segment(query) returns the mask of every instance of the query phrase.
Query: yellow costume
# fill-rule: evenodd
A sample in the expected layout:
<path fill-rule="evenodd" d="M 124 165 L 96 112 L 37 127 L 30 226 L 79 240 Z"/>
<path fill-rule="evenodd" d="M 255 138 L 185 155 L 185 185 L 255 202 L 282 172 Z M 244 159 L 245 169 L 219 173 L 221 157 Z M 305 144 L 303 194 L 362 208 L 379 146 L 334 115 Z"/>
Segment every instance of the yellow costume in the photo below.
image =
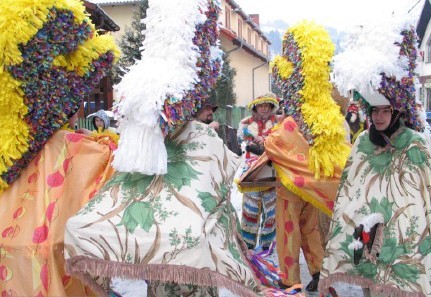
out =
<path fill-rule="evenodd" d="M 332 212 L 333 203 L 340 176 L 340 170 L 344 165 L 349 152 L 349 146 L 345 141 L 344 120 L 339 108 L 331 97 L 332 86 L 329 80 L 329 64 L 333 54 L 334 48 L 329 35 L 324 28 L 313 23 L 304 21 L 288 30 L 283 39 L 283 55 L 276 57 L 273 63 L 272 76 L 282 91 L 284 98 L 284 111 L 288 116 L 275 131 L 268 136 L 265 143 L 265 149 L 276 170 L 278 179 L 282 185 L 277 188 L 276 219 L 276 241 L 280 267 L 286 276 L 281 287 L 290 287 L 300 282 L 299 265 L 300 247 L 303 252 L 313 279 L 307 287 L 307 291 L 316 291 L 323 256 L 322 241 L 318 227 L 319 210 L 329 216 Z"/>

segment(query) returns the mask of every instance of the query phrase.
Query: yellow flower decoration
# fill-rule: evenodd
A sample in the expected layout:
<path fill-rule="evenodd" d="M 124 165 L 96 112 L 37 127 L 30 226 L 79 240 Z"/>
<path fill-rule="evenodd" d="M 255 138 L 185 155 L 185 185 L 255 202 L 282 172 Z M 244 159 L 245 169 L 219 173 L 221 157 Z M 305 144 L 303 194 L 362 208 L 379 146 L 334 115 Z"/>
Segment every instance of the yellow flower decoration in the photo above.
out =
<path fill-rule="evenodd" d="M 296 92 L 300 99 L 296 111 L 302 114 L 302 118 L 308 129 L 302 130 L 303 134 L 310 133 L 312 138 L 312 143 L 309 149 L 309 167 L 318 180 L 322 176 L 332 176 L 336 166 L 343 168 L 350 152 L 350 147 L 345 141 L 345 131 L 343 127 L 344 118 L 338 106 L 331 96 L 332 86 L 329 80 L 330 74 L 330 64 L 335 48 L 328 33 L 325 28 L 313 22 L 303 21 L 289 29 L 284 36 L 283 45 L 283 57 L 277 59 L 274 63 L 276 67 L 282 59 L 287 60 L 293 69 L 286 78 L 287 71 L 280 73 L 281 66 L 276 69 L 276 73 L 287 86 L 298 84 L 298 81 L 292 81 L 299 76 L 294 76 L 295 71 L 299 71 L 302 79 L 302 88 Z M 297 48 L 297 52 L 293 53 L 285 49 L 290 44 L 292 48 Z M 301 59 L 294 64 L 289 60 L 289 56 Z"/>
<path fill-rule="evenodd" d="M 288 79 L 289 77 L 293 72 L 293 64 L 287 60 L 287 59 L 279 55 L 276 55 L 270 65 L 271 71 L 272 71 L 276 70 L 281 79 Z"/>

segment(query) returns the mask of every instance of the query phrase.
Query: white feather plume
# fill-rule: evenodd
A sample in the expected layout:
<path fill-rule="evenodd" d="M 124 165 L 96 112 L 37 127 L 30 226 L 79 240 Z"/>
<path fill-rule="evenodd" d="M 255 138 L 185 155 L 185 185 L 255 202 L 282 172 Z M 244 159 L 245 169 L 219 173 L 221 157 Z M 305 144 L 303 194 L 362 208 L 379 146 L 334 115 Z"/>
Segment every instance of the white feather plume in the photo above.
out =
<path fill-rule="evenodd" d="M 169 97 L 173 103 L 183 99 L 184 95 L 193 88 L 198 79 L 196 63 L 199 56 L 199 51 L 193 43 L 196 25 L 206 21 L 207 1 L 203 0 L 149 0 L 149 6 L 144 23 L 146 24 L 145 37 L 142 48 L 142 59 L 131 67 L 120 83 L 115 88 L 117 96 L 116 109 L 119 126 L 118 130 L 121 135 L 118 148 L 115 154 L 113 165 L 116 170 L 126 172 L 138 172 L 149 175 L 156 174 L 165 174 L 167 170 L 167 155 L 162 132 L 159 126 L 159 120 L 162 112 L 165 99 Z"/>
<path fill-rule="evenodd" d="M 407 59 L 400 59 L 399 54 L 400 48 L 394 43 L 402 41 L 401 31 L 405 28 L 408 28 L 409 22 L 397 17 L 392 17 L 373 24 L 369 23 L 365 26 L 357 27 L 342 46 L 343 51 L 334 57 L 333 62 L 333 81 L 342 95 L 347 96 L 350 89 L 355 89 L 361 93 L 372 93 L 380 87 L 381 77 L 382 71 L 388 76 L 394 76 L 398 79 L 407 75 L 406 68 Z"/>

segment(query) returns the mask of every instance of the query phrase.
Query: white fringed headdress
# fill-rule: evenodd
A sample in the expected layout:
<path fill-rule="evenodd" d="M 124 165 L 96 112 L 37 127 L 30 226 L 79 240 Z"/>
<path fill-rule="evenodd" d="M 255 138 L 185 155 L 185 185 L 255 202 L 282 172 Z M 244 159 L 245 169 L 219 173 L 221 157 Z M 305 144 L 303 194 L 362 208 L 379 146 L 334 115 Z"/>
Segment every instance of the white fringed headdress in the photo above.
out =
<path fill-rule="evenodd" d="M 165 174 L 167 170 L 167 154 L 163 138 L 171 131 L 180 125 L 201 106 L 202 102 L 206 100 L 212 87 L 217 79 L 221 62 L 221 53 L 218 47 L 218 36 L 217 22 L 221 4 L 216 0 L 149 0 L 149 8 L 147 12 L 146 22 L 145 38 L 142 49 L 142 58 L 130 70 L 116 87 L 117 94 L 119 99 L 116 103 L 115 111 L 119 122 L 120 142 L 114 158 L 113 165 L 116 170 L 124 172 L 137 172 L 148 175 L 157 174 Z"/>
<path fill-rule="evenodd" d="M 373 24 L 369 23 L 357 29 L 357 31 L 352 33 L 344 46 L 344 51 L 334 57 L 333 62 L 333 81 L 342 95 L 347 95 L 349 91 L 354 90 L 355 94 L 354 98 L 362 98 L 368 102 L 363 102 L 365 110 L 370 105 L 385 105 L 390 103 L 398 110 L 404 113 L 405 121 L 413 128 L 419 131 L 423 131 L 424 127 L 417 118 L 415 92 L 415 73 L 417 53 L 417 38 L 412 21 L 407 17 L 393 16 Z"/>

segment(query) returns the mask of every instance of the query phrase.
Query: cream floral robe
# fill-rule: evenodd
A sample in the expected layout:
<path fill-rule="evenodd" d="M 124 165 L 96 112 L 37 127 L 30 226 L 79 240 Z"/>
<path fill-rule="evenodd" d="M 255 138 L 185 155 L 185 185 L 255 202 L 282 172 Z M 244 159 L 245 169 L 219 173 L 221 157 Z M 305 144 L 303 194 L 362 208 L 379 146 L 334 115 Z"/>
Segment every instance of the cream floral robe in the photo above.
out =
<path fill-rule="evenodd" d="M 225 287 L 241 296 L 255 296 L 261 293 L 260 283 L 256 280 L 243 251 L 245 247 L 237 232 L 238 228 L 235 212 L 230 201 L 230 189 L 234 175 L 239 164 L 239 160 L 222 142 L 212 129 L 201 123 L 191 121 L 165 140 L 168 154 L 168 173 L 163 176 L 148 176 L 136 173 L 116 173 L 100 192 L 74 217 L 67 222 L 65 254 L 69 273 L 80 278 L 94 289 L 97 294 L 107 296 L 106 278 L 116 277 L 197 285 Z"/>
<path fill-rule="evenodd" d="M 410 129 L 402 127 L 391 138 L 394 147 L 386 149 L 379 149 L 370 142 L 368 132 L 363 132 L 356 141 L 342 176 L 331 224 L 330 237 L 326 250 L 319 287 L 321 292 L 326 293 L 331 284 L 338 281 L 359 285 L 365 288 L 370 288 L 372 292 L 389 296 L 431 296 L 431 239 L 430 228 L 431 218 L 430 213 L 431 177 L 430 154 L 423 137 Z M 362 257 L 357 266 L 353 263 L 354 251 L 348 246 L 352 243 L 354 228 L 370 214 L 381 214 L 384 220 L 383 239 L 376 263 Z"/>

